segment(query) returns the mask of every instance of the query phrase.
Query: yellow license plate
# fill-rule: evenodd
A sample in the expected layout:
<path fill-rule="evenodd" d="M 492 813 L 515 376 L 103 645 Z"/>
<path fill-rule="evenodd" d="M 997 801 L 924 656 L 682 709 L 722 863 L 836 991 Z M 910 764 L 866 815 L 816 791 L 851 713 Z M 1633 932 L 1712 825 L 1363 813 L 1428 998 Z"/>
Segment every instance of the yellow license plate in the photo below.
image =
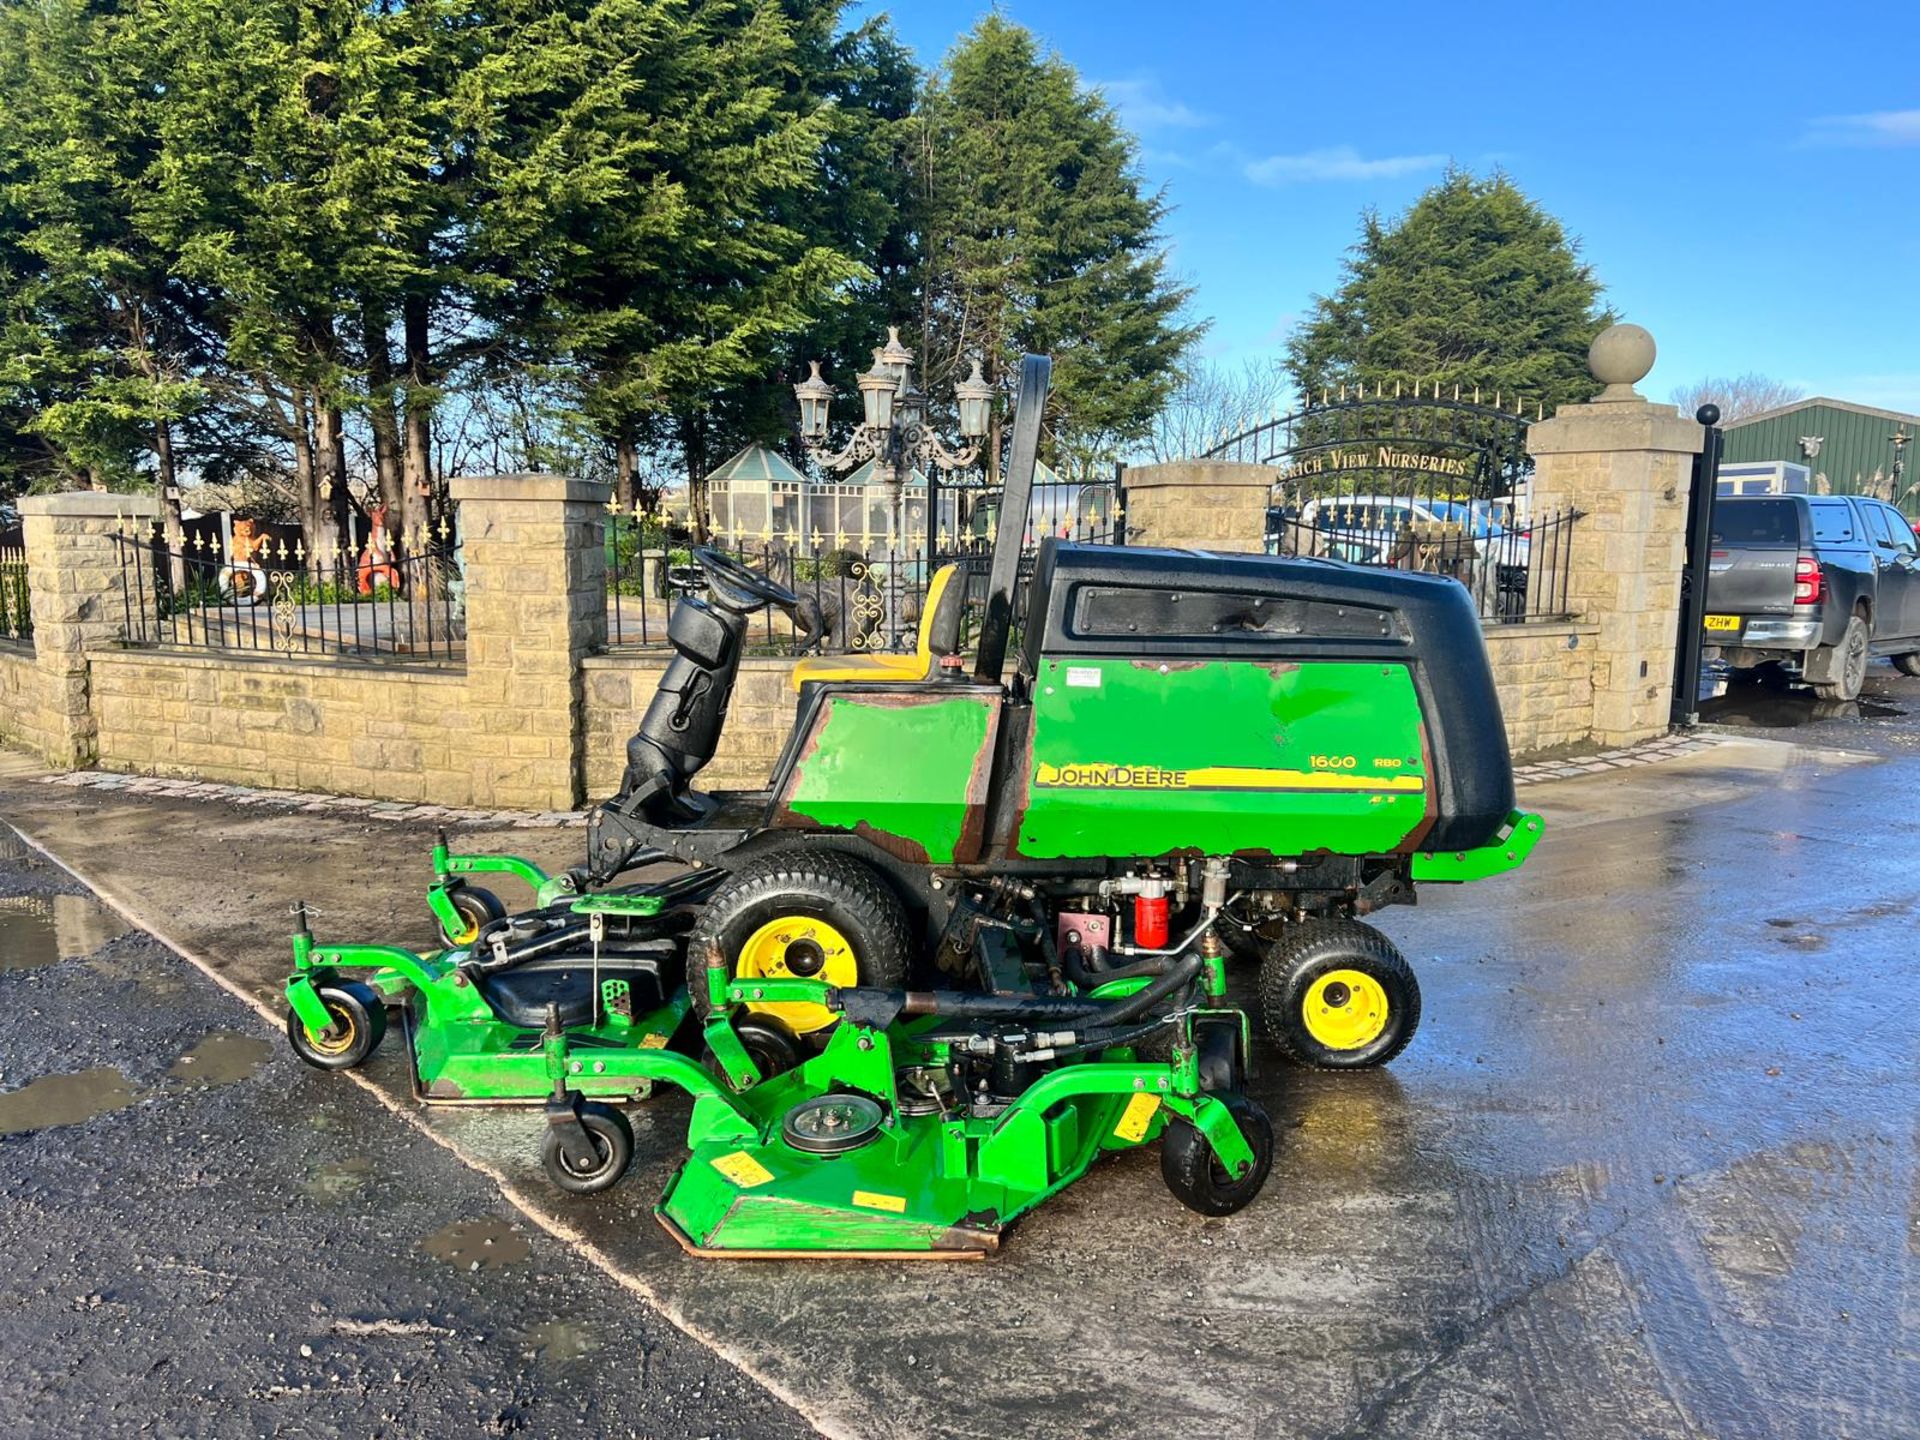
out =
<path fill-rule="evenodd" d="M 1710 615 L 1704 616 L 1704 628 L 1709 631 L 1738 631 L 1742 625 L 1739 616 L 1721 615 Z"/>

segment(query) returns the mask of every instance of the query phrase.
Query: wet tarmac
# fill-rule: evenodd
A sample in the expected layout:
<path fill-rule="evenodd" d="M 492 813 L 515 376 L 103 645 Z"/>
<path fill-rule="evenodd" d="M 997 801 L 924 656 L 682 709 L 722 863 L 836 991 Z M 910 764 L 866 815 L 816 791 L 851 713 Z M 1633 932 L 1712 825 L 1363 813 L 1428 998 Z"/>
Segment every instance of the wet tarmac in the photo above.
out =
<path fill-rule="evenodd" d="M 60 956 L 0 975 L 0 1400 L 11 1436 L 147 1437 L 695 1436 L 794 1437 L 813 1433 L 793 1413 L 505 1204 L 494 1185 L 396 1119 L 373 1094 L 302 1067 L 257 1015 L 150 938 L 118 928 L 105 953 Z M 53 867 L 23 858 L 0 853 L 0 896 L 94 905 Z M 4 928 L 0 948 L 11 954 L 21 932 Z"/>
<path fill-rule="evenodd" d="M 1920 753 L 1920 683 L 1895 671 L 1885 660 L 1870 663 L 1861 696 L 1854 702 L 1822 700 L 1810 689 L 1769 668 L 1728 677 L 1704 676 L 1699 717 L 1705 728 L 1723 733 L 1770 732 L 1772 737 L 1812 744 L 1856 747 L 1883 754 Z"/>
<path fill-rule="evenodd" d="M 687 1108 L 671 1098 L 635 1110 L 635 1172 L 607 1195 L 579 1202 L 544 1191 L 537 1172 L 538 1118 L 519 1111 L 434 1110 L 425 1123 L 560 1218 L 672 1318 L 739 1360 L 833 1433 L 888 1436 L 1133 1435 L 1907 1437 L 1920 1433 L 1920 1013 L 1908 1002 L 1920 895 L 1920 685 L 1876 668 L 1869 703 L 1898 711 L 1774 725 L 1722 711 L 1715 725 L 1756 739 L 1662 765 L 1534 787 L 1522 799 L 1547 814 L 1549 834 L 1524 871 L 1475 886 L 1427 888 L 1418 905 L 1378 917 L 1419 970 L 1427 1013 L 1420 1036 L 1389 1072 L 1307 1075 L 1266 1060 L 1254 1085 L 1281 1132 L 1273 1180 L 1243 1216 L 1203 1221 L 1171 1200 L 1151 1152 L 1118 1156 L 1019 1226 L 995 1261 L 967 1267 L 689 1261 L 653 1223 L 649 1209 L 679 1156 Z M 15 786 L 0 807 L 254 994 L 272 994 L 285 968 L 285 905 L 307 896 L 326 935 L 426 940 L 425 832 L 323 816 L 271 817 L 183 802 Z M 285 1168 L 285 1191 L 316 1217 L 363 1204 L 382 1176 L 363 1141 Z M 421 1241 L 477 1214 L 450 1199 L 401 1246 L 442 1275 L 488 1276 L 483 1244 L 461 1231 L 430 1256 Z M 565 862 L 578 838 L 562 832 L 464 832 L 459 841 Z M 390 1040 L 368 1073 L 397 1097 L 406 1089 L 404 1060 Z M 522 1333 L 521 1356 L 569 1349 L 564 1333 Z M 302 1097 L 346 1091 L 338 1077 L 313 1076 Z M 284 1073 L 278 1057 L 254 1080 L 209 1093 L 230 1095 Z"/>

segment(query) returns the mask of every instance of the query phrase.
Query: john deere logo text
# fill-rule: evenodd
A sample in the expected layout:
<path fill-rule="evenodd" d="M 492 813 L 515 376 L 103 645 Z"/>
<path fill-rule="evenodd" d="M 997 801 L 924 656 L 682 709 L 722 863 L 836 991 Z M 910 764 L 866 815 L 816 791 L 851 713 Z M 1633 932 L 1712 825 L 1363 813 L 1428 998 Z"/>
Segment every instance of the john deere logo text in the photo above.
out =
<path fill-rule="evenodd" d="M 1037 766 L 1036 785 L 1081 788 L 1187 788 L 1189 784 L 1188 772 L 1151 766 L 1100 764 L 1070 764 L 1058 767 L 1043 763 Z"/>

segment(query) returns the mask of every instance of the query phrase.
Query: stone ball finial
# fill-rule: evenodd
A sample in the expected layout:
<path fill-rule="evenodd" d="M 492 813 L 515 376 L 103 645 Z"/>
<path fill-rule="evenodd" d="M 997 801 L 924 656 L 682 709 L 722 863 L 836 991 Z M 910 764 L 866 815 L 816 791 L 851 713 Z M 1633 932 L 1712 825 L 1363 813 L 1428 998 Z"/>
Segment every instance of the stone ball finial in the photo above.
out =
<path fill-rule="evenodd" d="M 1589 372 L 1606 387 L 1596 399 L 1601 402 L 1641 399 L 1634 386 L 1652 370 L 1657 351 L 1653 335 L 1640 325 L 1615 324 L 1599 333 L 1591 343 L 1589 351 Z"/>

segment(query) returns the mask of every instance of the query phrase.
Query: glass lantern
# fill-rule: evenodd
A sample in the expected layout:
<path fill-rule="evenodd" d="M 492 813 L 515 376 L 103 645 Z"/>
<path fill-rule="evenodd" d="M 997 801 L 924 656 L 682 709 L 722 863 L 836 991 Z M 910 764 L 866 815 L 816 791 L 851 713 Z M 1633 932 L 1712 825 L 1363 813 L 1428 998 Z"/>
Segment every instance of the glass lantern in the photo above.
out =
<path fill-rule="evenodd" d="M 893 407 L 899 383 L 899 379 L 885 359 L 882 350 L 876 348 L 873 353 L 875 362 L 873 369 L 857 378 L 864 409 L 865 423 L 870 429 L 882 431 L 891 428 Z"/>
<path fill-rule="evenodd" d="M 803 440 L 814 442 L 824 441 L 828 432 L 828 415 L 829 405 L 835 393 L 833 387 L 823 379 L 819 361 L 809 361 L 811 373 L 807 380 L 793 386 L 800 410 L 800 433 Z"/>
<path fill-rule="evenodd" d="M 959 426 L 962 436 L 968 439 L 978 439 L 988 434 L 988 412 L 994 393 L 994 387 L 983 378 L 980 359 L 972 361 L 972 372 L 968 379 L 955 387 L 955 395 L 959 416 Z"/>

